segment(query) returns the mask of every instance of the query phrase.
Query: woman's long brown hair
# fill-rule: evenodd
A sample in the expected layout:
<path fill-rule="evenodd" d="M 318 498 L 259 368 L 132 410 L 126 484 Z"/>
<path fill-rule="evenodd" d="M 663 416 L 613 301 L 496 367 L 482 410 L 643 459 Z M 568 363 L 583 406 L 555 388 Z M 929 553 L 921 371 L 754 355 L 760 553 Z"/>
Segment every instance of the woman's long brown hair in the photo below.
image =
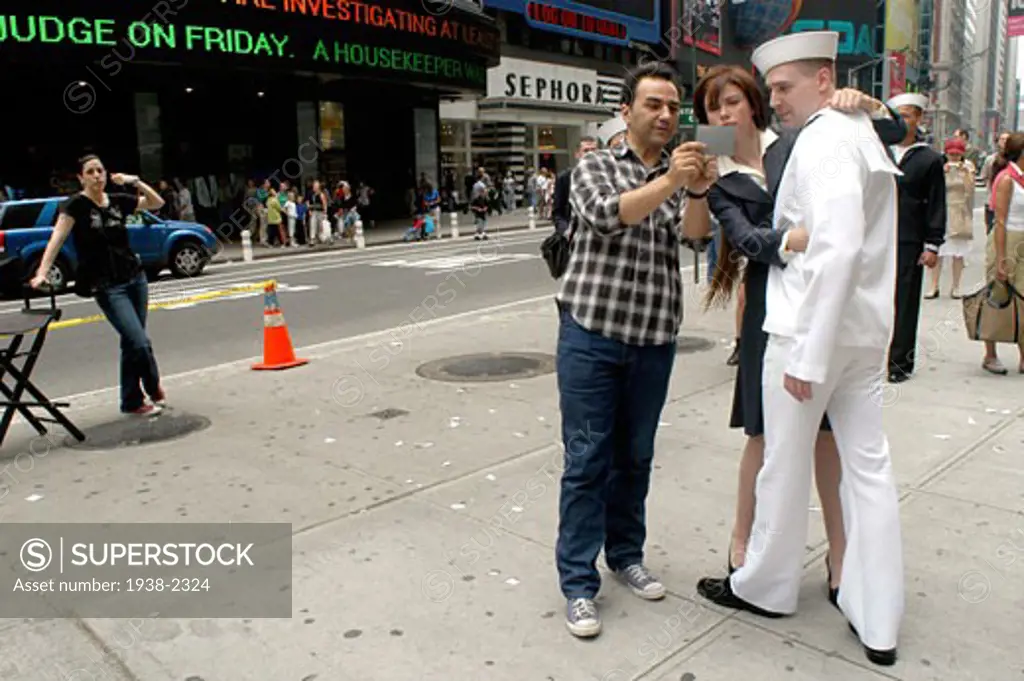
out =
<path fill-rule="evenodd" d="M 735 65 L 720 65 L 709 69 L 694 91 L 694 112 L 700 124 L 708 124 L 707 105 L 714 109 L 718 107 L 720 94 L 727 86 L 734 85 L 743 93 L 750 107 L 755 127 L 761 131 L 766 130 L 769 117 L 765 101 L 752 74 L 743 68 Z M 704 310 L 715 306 L 727 307 L 737 286 L 745 280 L 746 272 L 741 270 L 742 256 L 722 234 L 715 270 L 704 301 Z"/>
<path fill-rule="evenodd" d="M 746 279 L 746 269 L 741 267 L 742 255 L 732 247 L 728 239 L 723 236 L 720 240 L 720 245 L 715 268 L 704 302 L 704 310 L 706 311 L 715 306 L 726 308 L 737 285 L 741 285 Z"/>

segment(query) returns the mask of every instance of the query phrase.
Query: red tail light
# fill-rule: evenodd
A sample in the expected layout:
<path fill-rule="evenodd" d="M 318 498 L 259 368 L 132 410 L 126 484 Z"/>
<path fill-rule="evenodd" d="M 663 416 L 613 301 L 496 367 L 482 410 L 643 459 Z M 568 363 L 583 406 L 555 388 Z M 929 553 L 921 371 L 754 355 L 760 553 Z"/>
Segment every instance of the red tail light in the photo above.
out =
<path fill-rule="evenodd" d="M 6 239 L 5 232 L 0 231 L 0 253 L 5 253 L 6 249 L 5 247 L 6 245 L 5 243 Z"/>

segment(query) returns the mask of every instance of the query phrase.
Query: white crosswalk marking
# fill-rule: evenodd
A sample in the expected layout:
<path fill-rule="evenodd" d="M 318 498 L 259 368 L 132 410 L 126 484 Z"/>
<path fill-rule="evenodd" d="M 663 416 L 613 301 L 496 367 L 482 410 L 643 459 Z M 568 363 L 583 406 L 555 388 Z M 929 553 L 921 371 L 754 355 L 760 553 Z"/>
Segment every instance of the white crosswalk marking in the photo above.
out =
<path fill-rule="evenodd" d="M 261 288 L 239 291 L 235 293 L 203 299 L 202 295 L 222 291 L 224 287 L 191 287 L 174 290 L 173 285 L 167 286 L 150 296 L 150 304 L 162 305 L 165 310 L 187 309 L 201 304 L 263 297 L 264 293 Z M 277 291 L 281 293 L 304 292 L 318 289 L 318 285 L 292 285 L 278 282 Z M 231 288 L 243 288 L 249 286 L 257 287 L 259 282 L 233 284 Z"/>
<path fill-rule="evenodd" d="M 374 267 L 393 267 L 428 270 L 427 274 L 444 272 L 462 269 L 475 269 L 480 267 L 514 263 L 539 258 L 537 255 L 518 253 L 494 254 L 492 255 L 475 253 L 471 254 L 435 258 L 386 260 L 373 263 Z"/>

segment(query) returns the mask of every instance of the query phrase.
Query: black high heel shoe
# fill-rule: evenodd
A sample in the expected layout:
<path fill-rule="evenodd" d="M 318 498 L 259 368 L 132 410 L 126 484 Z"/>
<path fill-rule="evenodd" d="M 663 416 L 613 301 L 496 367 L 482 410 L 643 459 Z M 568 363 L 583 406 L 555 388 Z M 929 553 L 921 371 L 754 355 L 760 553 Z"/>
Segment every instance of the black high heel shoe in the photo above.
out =
<path fill-rule="evenodd" d="M 865 652 L 867 659 L 873 663 L 880 666 L 893 666 L 897 660 L 897 648 L 885 650 L 874 649 L 867 646 L 860 642 Z M 853 624 L 848 622 L 849 628 L 852 633 L 860 639 L 859 634 Z"/>
<path fill-rule="evenodd" d="M 828 553 L 826 553 L 825 560 L 827 571 L 827 585 L 828 599 L 833 606 L 837 609 L 840 609 L 838 603 L 838 597 L 839 587 L 832 588 L 832 574 L 830 558 Z"/>

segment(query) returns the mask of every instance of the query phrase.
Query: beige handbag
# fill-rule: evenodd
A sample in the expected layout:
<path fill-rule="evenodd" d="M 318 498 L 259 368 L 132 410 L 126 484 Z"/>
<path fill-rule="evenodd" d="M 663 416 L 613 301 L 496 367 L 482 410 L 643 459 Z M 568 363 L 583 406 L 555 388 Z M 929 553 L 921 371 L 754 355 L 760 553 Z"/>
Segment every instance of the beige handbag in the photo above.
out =
<path fill-rule="evenodd" d="M 1007 282 L 992 281 L 979 290 L 963 297 L 962 301 L 965 326 L 969 339 L 1002 343 L 1018 344 L 1021 338 L 1021 323 L 1024 310 L 1024 300 L 1014 287 Z"/>

